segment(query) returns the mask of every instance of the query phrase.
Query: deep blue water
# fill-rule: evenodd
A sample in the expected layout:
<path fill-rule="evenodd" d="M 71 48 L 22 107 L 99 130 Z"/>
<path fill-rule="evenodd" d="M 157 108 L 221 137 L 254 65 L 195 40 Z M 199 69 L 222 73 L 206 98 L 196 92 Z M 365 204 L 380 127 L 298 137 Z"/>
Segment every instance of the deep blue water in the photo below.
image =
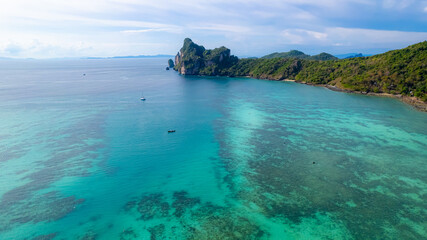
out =
<path fill-rule="evenodd" d="M 411 107 L 393 99 L 335 92 L 322 88 L 286 82 L 278 82 L 241 78 L 187 77 L 165 70 L 167 59 L 100 59 L 94 60 L 1 60 L 0 66 L 0 239 L 418 239 L 427 238 L 427 114 L 415 111 Z M 140 102 L 142 92 L 148 101 Z M 174 128 L 176 133 L 167 133 Z"/>

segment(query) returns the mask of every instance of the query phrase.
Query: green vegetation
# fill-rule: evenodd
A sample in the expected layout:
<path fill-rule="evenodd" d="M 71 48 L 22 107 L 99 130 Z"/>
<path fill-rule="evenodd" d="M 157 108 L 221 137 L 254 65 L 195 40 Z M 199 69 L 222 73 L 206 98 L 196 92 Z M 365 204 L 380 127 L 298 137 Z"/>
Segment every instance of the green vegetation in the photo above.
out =
<path fill-rule="evenodd" d="M 380 93 L 401 94 L 405 96 L 414 96 L 427 103 L 427 41 L 412 45 L 406 48 L 392 51 L 369 57 L 362 57 L 338 60 L 330 54 L 324 53 L 314 56 L 310 56 L 295 50 L 285 53 L 274 53 L 259 59 L 238 59 L 230 54 L 230 50 L 224 47 L 208 50 L 203 47 L 193 43 L 190 39 L 185 39 L 183 47 L 176 57 L 177 61 L 175 67 L 181 74 L 196 75 L 247 76 L 256 78 L 276 80 L 291 79 L 301 82 L 316 84 L 325 84 L 352 91 Z"/>
<path fill-rule="evenodd" d="M 290 58 L 303 59 L 318 60 L 322 61 L 331 60 L 338 60 L 338 58 L 330 54 L 326 53 L 319 53 L 321 54 L 311 56 L 304 53 L 300 51 L 296 50 L 292 50 L 288 52 L 274 53 L 270 54 L 263 57 L 261 58 L 264 59 L 283 58 Z"/>
<path fill-rule="evenodd" d="M 321 53 L 320 54 L 311 56 L 310 59 L 315 60 L 325 61 L 330 60 L 338 60 L 338 58 L 328 53 L 323 52 Z"/>
<path fill-rule="evenodd" d="M 310 58 L 310 55 L 306 55 L 306 54 L 300 51 L 296 50 L 292 50 L 288 52 L 283 52 L 279 53 L 277 52 L 261 57 L 264 59 L 281 58 L 291 58 L 306 59 Z"/>
<path fill-rule="evenodd" d="M 305 62 L 304 66 L 295 78 L 298 81 L 303 81 L 324 84 L 336 85 L 337 87 L 356 91 L 382 93 L 400 94 L 410 96 L 415 96 L 427 102 L 427 83 L 426 79 L 427 75 L 427 42 L 426 41 L 410 46 L 404 49 L 391 51 L 370 57 L 363 57 L 339 60 L 335 61 L 311 62 Z"/>

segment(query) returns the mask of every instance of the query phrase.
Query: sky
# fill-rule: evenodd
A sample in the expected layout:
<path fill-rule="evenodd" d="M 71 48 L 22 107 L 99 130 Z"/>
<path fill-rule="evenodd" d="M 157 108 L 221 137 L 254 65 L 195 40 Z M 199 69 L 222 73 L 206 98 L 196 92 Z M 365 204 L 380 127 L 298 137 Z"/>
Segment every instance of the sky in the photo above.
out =
<path fill-rule="evenodd" d="M 190 0 L 46 0 L 0 0 L 0 57 L 29 58 L 96 57 L 136 55 L 175 54 L 181 48 L 184 37 L 189 37 L 195 42 L 209 48 L 225 46 L 231 49 L 233 54 L 241 57 L 258 56 L 297 49 L 309 54 L 328 52 L 333 54 L 356 53 L 374 54 L 405 47 L 415 43 L 427 40 L 427 0 L 206 0 L 202 1 Z"/>

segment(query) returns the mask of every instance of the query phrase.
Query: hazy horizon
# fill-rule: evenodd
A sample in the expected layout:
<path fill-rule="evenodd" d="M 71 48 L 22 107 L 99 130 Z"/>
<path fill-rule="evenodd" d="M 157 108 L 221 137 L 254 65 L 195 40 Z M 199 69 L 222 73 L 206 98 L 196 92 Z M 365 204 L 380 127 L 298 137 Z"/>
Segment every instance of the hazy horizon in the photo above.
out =
<path fill-rule="evenodd" d="M 148 55 L 140 54 L 141 55 L 136 54 L 132 55 L 114 56 L 106 56 L 102 57 L 98 56 L 82 56 L 70 57 L 66 56 L 60 57 L 49 57 L 45 58 L 41 57 L 42 58 L 34 57 L 4 57 L 0 56 L 0 60 L 4 59 L 21 60 L 43 60 L 66 59 L 110 59 L 133 58 L 174 58 L 177 54 L 165 54 L 159 53 L 157 54 Z M 388 51 L 397 50 L 399 49 L 388 49 L 390 50 L 379 51 L 376 53 L 369 53 L 357 51 L 334 54 L 331 55 L 341 58 L 352 57 L 352 55 L 362 54 L 364 57 L 371 56 L 384 53 Z M 255 56 L 257 55 L 248 55 L 236 56 L 242 58 L 250 58 L 254 57 L 256 58 L 260 58 L 269 54 L 276 53 L 278 52 L 269 52 L 271 53 Z M 297 49 L 289 49 L 279 52 L 300 51 Z M 325 52 L 323 51 L 311 54 L 307 54 L 312 56 Z M 197 43 L 196 44 L 204 46 L 203 44 Z M 179 47 L 177 51 L 180 49 Z M 220 45 L 216 46 L 219 47 Z M 306 54 L 308 53 L 303 52 Z"/>
<path fill-rule="evenodd" d="M 60 0 L 53 2 L 46 0 L 36 1 L 16 0 L 3 3 L 0 13 L 0 57 L 13 58 L 58 58 L 105 57 L 139 55 L 155 55 L 159 54 L 174 55 L 181 48 L 184 37 L 190 37 L 195 42 L 209 48 L 225 46 L 231 49 L 233 54 L 240 57 L 261 56 L 274 52 L 284 52 L 294 49 L 299 50 L 311 55 L 326 52 L 336 55 L 350 53 L 378 54 L 389 50 L 398 49 L 426 40 L 427 34 L 425 27 L 427 23 L 427 1 L 403 0 L 378 0 L 374 1 L 362 0 L 339 1 L 335 0 L 312 0 L 292 1 L 288 0 L 246 1 L 231 1 L 216 0 L 200 2 L 191 0 L 177 2 L 163 0 L 154 2 L 148 1 L 126 0 L 68 1 Z"/>

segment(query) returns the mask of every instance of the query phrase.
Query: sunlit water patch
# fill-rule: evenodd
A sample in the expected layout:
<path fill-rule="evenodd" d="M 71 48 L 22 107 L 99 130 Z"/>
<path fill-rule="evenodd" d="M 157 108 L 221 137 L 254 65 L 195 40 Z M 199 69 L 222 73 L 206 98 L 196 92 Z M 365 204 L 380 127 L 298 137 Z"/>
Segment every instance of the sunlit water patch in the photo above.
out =
<path fill-rule="evenodd" d="M 427 237 L 427 115 L 393 99 L 370 97 L 334 92 L 321 88 L 297 84 L 249 79 L 185 77 L 164 69 L 165 60 L 143 59 L 106 60 L 22 61 L 1 61 L 0 98 L 0 239 L 421 239 Z M 147 101 L 138 101 L 143 91 Z"/>

